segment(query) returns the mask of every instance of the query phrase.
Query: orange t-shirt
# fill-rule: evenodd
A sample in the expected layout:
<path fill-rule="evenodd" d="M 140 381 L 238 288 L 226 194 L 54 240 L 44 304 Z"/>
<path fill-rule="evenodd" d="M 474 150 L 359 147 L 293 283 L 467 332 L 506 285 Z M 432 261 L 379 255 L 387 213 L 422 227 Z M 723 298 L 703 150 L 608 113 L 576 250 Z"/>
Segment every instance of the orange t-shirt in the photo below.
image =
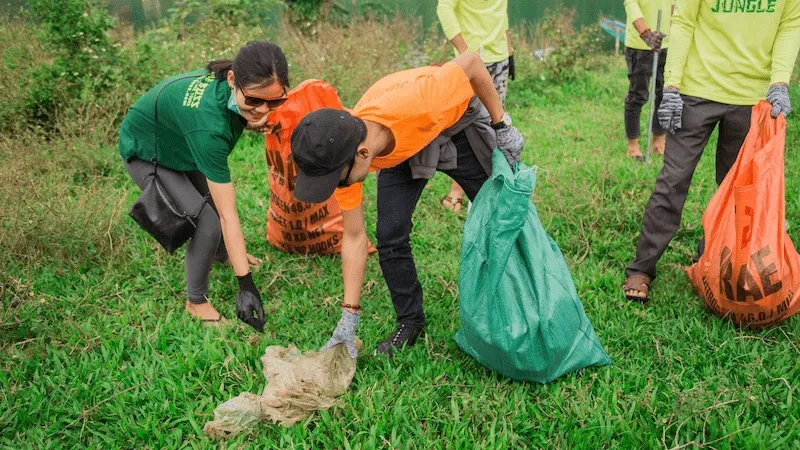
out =
<path fill-rule="evenodd" d="M 440 67 L 429 66 L 397 72 L 381 79 L 368 89 L 356 105 L 352 112 L 354 116 L 383 125 L 392 131 L 395 141 L 395 147 L 389 155 L 375 157 L 371 164 L 371 171 L 390 168 L 398 165 L 407 160 L 420 151 L 436 138 L 441 132 L 457 123 L 466 111 L 471 98 L 475 95 L 468 78 L 461 67 L 454 63 L 449 62 Z M 363 196 L 362 183 L 355 183 L 349 187 L 336 189 L 335 196 L 342 210 L 353 210 L 361 204 Z"/>

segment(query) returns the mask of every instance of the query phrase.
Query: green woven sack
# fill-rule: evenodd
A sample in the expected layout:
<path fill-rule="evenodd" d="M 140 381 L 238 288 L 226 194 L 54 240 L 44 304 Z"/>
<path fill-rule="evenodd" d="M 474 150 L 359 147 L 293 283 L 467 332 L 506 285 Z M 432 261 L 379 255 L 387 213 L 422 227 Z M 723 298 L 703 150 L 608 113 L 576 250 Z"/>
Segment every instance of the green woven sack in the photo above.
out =
<path fill-rule="evenodd" d="M 608 365 L 611 361 L 599 341 L 578 297 L 570 272 L 561 251 L 540 223 L 534 204 L 530 199 L 535 185 L 535 171 L 521 164 L 511 170 L 501 151 L 495 149 L 493 156 L 493 175 L 484 185 L 474 201 L 465 225 L 460 270 L 460 329 L 454 337 L 460 348 L 488 368 L 514 379 L 547 383 L 566 373 L 591 366 Z"/>

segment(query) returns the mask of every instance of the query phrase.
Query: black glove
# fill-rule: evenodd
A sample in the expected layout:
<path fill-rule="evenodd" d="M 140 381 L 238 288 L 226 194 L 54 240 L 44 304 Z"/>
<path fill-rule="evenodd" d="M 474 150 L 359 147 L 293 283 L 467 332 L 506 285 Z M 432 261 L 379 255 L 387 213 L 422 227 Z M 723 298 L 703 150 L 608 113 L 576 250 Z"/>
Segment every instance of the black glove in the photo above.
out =
<path fill-rule="evenodd" d="M 265 316 L 260 296 L 254 284 L 252 277 L 252 273 L 248 273 L 242 277 L 237 276 L 240 290 L 236 297 L 236 301 L 237 317 L 258 331 L 262 333 L 265 322 Z"/>
<path fill-rule="evenodd" d="M 515 80 L 515 69 L 514 56 L 510 55 L 508 59 L 509 60 L 508 69 L 508 73 L 509 77 L 511 80 Z"/>

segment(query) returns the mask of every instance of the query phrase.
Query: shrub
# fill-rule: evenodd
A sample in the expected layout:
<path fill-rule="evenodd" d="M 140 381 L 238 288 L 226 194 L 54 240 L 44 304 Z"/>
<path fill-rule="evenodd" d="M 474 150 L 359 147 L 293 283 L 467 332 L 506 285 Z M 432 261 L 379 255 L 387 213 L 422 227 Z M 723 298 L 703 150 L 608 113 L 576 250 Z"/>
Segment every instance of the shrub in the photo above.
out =
<path fill-rule="evenodd" d="M 598 94 L 591 74 L 608 65 L 609 56 L 603 49 L 602 31 L 597 25 L 578 29 L 573 26 L 575 14 L 574 10 L 561 10 L 557 12 L 547 11 L 542 21 L 536 28 L 529 30 L 522 29 L 514 44 L 517 63 L 518 80 L 516 82 L 518 87 L 516 95 L 509 100 L 513 103 L 524 107 L 540 101 L 555 102 L 568 101 L 576 96 L 582 96 Z"/>
<path fill-rule="evenodd" d="M 236 26 L 243 25 L 255 27 L 264 25 L 272 12 L 275 5 L 279 4 L 279 0 L 180 0 L 170 11 L 170 20 L 184 23 L 188 21 L 193 22 L 199 20 L 213 20 L 229 26 Z"/>
<path fill-rule="evenodd" d="M 598 26 L 584 27 L 576 31 L 573 26 L 575 13 L 574 9 L 558 13 L 548 12 L 539 27 L 539 32 L 548 43 L 548 48 L 543 49 L 542 58 L 538 71 L 540 80 L 553 84 L 561 84 L 571 82 L 583 77 L 590 67 L 591 57 L 597 54 L 600 48 L 600 30 Z"/>
<path fill-rule="evenodd" d="M 322 14 L 322 7 L 326 0 L 285 0 L 285 3 L 289 6 L 290 14 L 290 19 L 294 25 L 301 25 L 305 23 L 312 23 L 318 21 Z"/>
<path fill-rule="evenodd" d="M 106 10 L 105 4 L 98 0 L 30 0 L 30 6 L 34 17 L 40 24 L 39 38 L 49 46 L 54 56 L 52 63 L 43 65 L 34 71 L 29 79 L 22 79 L 29 94 L 25 107 L 29 117 L 36 123 L 42 125 L 52 124 L 58 112 L 71 107 L 78 101 L 96 101 L 106 91 L 122 83 L 124 63 L 120 55 L 119 46 L 112 41 L 107 32 L 114 27 L 115 21 Z"/>
<path fill-rule="evenodd" d="M 10 135 L 23 126 L 24 120 L 27 115 L 28 89 L 23 85 L 30 80 L 31 74 L 44 64 L 50 64 L 53 60 L 47 49 L 36 36 L 31 36 L 31 27 L 28 23 L 16 22 L 0 22 L 0 59 L 3 63 L 0 67 L 0 134 Z"/>
<path fill-rule="evenodd" d="M 309 78 L 324 79 L 336 88 L 345 105 L 352 106 L 370 85 L 387 74 L 407 68 L 435 62 L 423 53 L 423 44 L 417 38 L 421 35 L 420 22 L 396 17 L 379 19 L 359 18 L 356 26 L 348 27 L 322 22 L 317 25 L 315 36 L 311 39 L 289 23 L 283 24 L 277 38 L 284 50 L 290 63 L 290 75 L 293 82 Z"/>

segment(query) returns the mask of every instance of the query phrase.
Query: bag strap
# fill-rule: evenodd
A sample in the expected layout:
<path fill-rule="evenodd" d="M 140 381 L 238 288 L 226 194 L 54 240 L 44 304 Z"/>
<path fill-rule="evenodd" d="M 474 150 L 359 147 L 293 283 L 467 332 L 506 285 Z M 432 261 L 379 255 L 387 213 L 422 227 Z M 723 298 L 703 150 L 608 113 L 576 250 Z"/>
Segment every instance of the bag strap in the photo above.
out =
<path fill-rule="evenodd" d="M 162 92 L 170 85 L 175 82 L 191 78 L 201 78 L 209 75 L 207 74 L 205 75 L 189 75 L 181 77 L 175 79 L 170 81 L 163 86 L 161 88 L 156 95 L 154 102 L 154 145 L 152 163 L 153 161 L 153 175 L 157 175 L 157 150 L 158 140 L 157 135 L 158 113 L 158 100 Z"/>

